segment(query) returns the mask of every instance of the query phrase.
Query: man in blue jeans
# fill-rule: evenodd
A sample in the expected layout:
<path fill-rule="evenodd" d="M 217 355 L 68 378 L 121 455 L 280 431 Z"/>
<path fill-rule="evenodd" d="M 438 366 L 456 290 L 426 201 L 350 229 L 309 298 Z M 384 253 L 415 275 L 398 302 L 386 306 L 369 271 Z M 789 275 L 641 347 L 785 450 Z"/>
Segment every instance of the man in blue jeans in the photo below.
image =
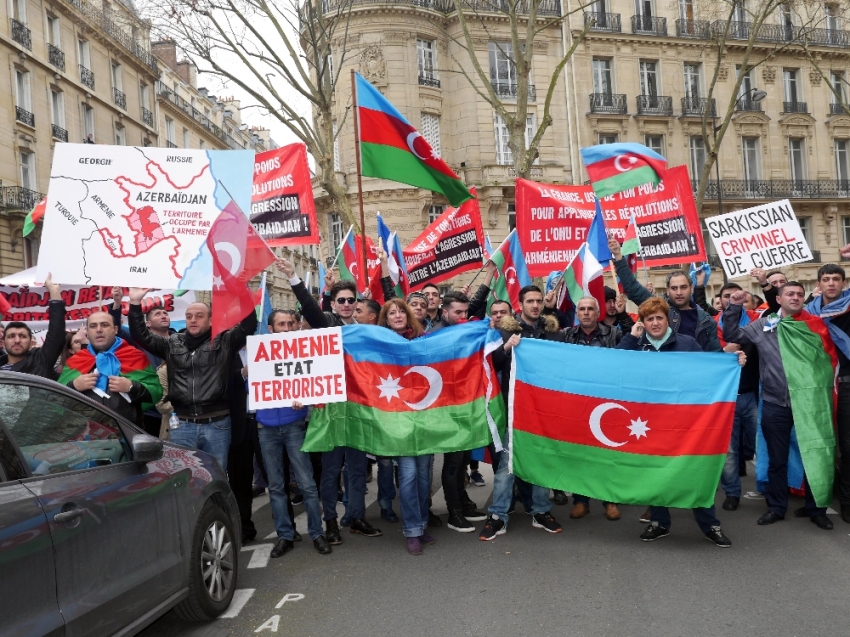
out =
<path fill-rule="evenodd" d="M 278 539 L 271 553 L 271 558 L 278 558 L 294 548 L 294 527 L 288 511 L 283 455 L 287 454 L 298 485 L 301 491 L 308 518 L 308 531 L 316 549 L 321 554 L 329 554 L 333 550 L 323 533 L 318 491 L 314 480 L 310 454 L 300 451 L 305 439 L 307 410 L 300 402 L 294 401 L 292 407 L 258 410 L 256 414 L 260 446 L 268 478 L 270 502 Z M 298 329 L 295 312 L 291 310 L 275 310 L 269 315 L 268 322 L 269 332 L 276 333 L 294 331 Z"/>

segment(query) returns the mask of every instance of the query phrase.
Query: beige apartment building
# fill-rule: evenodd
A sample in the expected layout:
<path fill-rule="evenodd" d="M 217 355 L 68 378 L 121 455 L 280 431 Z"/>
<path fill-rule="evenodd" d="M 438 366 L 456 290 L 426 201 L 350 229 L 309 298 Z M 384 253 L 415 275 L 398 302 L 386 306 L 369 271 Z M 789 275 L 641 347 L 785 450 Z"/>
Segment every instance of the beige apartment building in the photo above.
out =
<path fill-rule="evenodd" d="M 536 87 L 529 105 L 529 131 L 535 130 L 545 87 L 551 70 L 587 22 L 593 25 L 559 80 L 558 96 L 552 106 L 553 127 L 545 134 L 532 178 L 551 183 L 582 183 L 587 179 L 577 149 L 593 144 L 617 141 L 641 142 L 665 155 L 672 165 L 687 164 L 695 179 L 706 158 L 700 131 L 703 112 L 722 114 L 728 104 L 747 41 L 751 20 L 743 10 L 732 24 L 712 103 L 705 98 L 717 55 L 711 43 L 713 30 L 725 26 L 700 10 L 713 4 L 679 0 L 678 4 L 646 0 L 600 0 L 586 10 L 568 16 L 563 28 L 549 28 L 536 40 L 531 82 Z M 823 4 L 812 22 L 789 9 L 775 12 L 759 33 L 752 62 L 766 60 L 745 78 L 732 120 L 720 150 L 720 178 L 713 171 L 701 215 L 706 216 L 789 197 L 817 260 L 786 269 L 812 289 L 820 263 L 839 260 L 838 248 L 850 239 L 850 122 L 827 86 L 794 43 L 778 54 L 775 50 L 798 36 L 804 23 L 811 52 L 843 87 L 850 65 L 850 34 L 833 4 Z M 504 131 L 493 111 L 456 71 L 455 59 L 469 68 L 468 56 L 449 36 L 461 37 L 453 2 L 446 0 L 363 0 L 353 4 L 347 43 L 334 42 L 335 50 L 347 49 L 337 103 L 340 118 L 349 101 L 348 68 L 355 68 L 377 86 L 422 133 L 467 184 L 478 188 L 484 225 L 496 246 L 514 225 L 514 174 Z M 443 208 L 445 201 L 433 193 L 382 180 L 364 179 L 367 232 L 374 236 L 377 210 L 406 243 L 414 238 Z M 510 52 L 508 25 L 484 2 L 472 3 L 487 30 L 472 21 L 476 55 L 500 94 L 516 94 L 516 80 L 498 48 Z M 352 207 L 356 209 L 356 174 L 351 116 L 344 122 L 335 153 L 340 177 L 347 185 Z M 333 255 L 347 229 L 317 190 L 323 237 L 322 256 Z M 554 16 L 576 7 L 556 1 L 542 6 Z M 651 270 L 650 278 L 660 290 L 667 270 Z M 719 288 L 724 278 L 718 269 L 710 287 Z M 762 102 L 751 100 L 756 88 L 768 94 Z M 473 277 L 468 273 L 451 282 L 458 287 Z M 336 9 L 335 0 L 325 1 L 326 10 Z M 706 235 L 713 264 L 719 265 Z"/>

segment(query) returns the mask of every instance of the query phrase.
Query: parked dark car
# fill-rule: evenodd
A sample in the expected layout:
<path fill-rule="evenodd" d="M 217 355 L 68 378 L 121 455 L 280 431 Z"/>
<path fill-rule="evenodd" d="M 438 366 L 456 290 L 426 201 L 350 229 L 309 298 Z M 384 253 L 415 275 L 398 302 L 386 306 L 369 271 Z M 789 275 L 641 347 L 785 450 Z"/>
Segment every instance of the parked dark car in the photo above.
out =
<path fill-rule="evenodd" d="M 110 411 L 58 383 L 25 374 L 0 372 L 0 636 L 18 637 L 134 635 L 172 608 L 185 620 L 209 620 L 221 614 L 230 604 L 236 585 L 241 532 L 238 508 L 223 471 L 213 457 L 153 438 Z"/>

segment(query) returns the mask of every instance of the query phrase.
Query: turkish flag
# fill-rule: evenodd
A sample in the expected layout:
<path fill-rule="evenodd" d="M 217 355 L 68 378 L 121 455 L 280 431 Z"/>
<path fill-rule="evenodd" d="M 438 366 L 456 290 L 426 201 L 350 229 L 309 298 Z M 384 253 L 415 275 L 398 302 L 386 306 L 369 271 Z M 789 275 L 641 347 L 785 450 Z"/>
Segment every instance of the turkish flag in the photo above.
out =
<path fill-rule="evenodd" d="M 231 200 L 213 224 L 206 240 L 213 262 L 212 307 L 212 338 L 241 322 L 249 313 L 254 311 L 260 299 L 260 292 L 254 293 L 247 286 L 248 281 L 262 271 L 275 260 L 275 255 L 258 234 L 235 202 Z"/>

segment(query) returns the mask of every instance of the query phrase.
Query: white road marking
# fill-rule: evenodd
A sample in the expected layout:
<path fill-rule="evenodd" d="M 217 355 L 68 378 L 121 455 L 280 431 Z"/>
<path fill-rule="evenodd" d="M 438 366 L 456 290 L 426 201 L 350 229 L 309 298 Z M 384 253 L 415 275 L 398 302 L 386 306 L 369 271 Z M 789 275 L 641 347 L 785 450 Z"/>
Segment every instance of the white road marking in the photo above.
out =
<path fill-rule="evenodd" d="M 255 513 L 261 508 L 268 504 L 269 504 L 269 496 L 267 491 L 252 500 L 252 513 Z"/>
<path fill-rule="evenodd" d="M 296 593 L 287 593 L 275 607 L 275 609 L 280 609 L 285 603 L 303 600 L 306 596 L 304 594 Z"/>
<path fill-rule="evenodd" d="M 273 544 L 257 544 L 253 545 L 242 547 L 241 551 L 252 551 L 252 555 L 247 566 L 248 569 L 258 568 L 262 568 L 267 566 L 270 559 L 270 554 L 274 546 Z"/>
<path fill-rule="evenodd" d="M 231 603 L 223 614 L 218 617 L 218 619 L 228 619 L 237 617 L 245 605 L 255 592 L 255 589 L 237 589 L 234 593 Z"/>

